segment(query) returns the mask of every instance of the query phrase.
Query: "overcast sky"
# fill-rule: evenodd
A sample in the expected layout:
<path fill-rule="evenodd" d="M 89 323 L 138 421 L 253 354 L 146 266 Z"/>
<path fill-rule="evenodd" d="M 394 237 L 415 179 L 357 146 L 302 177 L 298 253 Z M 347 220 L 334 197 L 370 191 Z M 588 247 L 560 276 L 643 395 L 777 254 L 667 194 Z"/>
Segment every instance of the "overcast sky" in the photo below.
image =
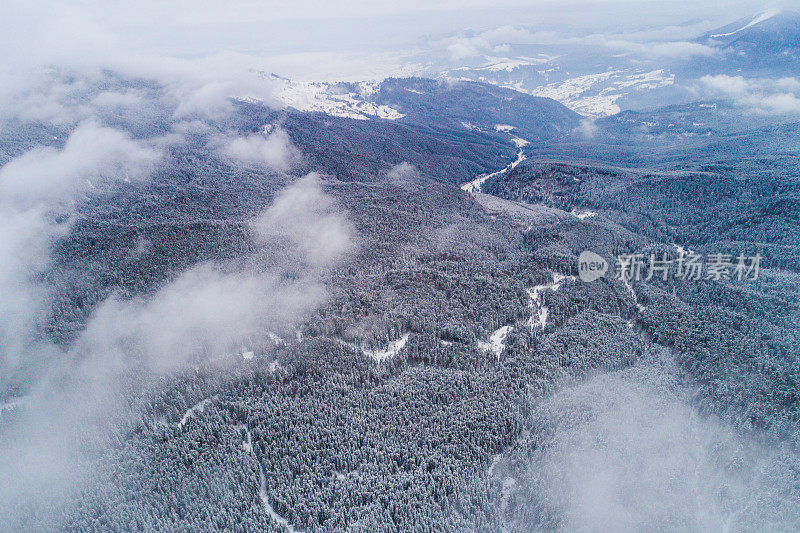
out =
<path fill-rule="evenodd" d="M 94 74 L 104 68 L 129 76 L 155 79 L 170 87 L 173 93 L 192 93 L 192 99 L 266 93 L 263 87 L 253 90 L 255 72 L 271 72 L 300 80 L 350 80 L 381 79 L 388 76 L 431 74 L 422 68 L 432 57 L 459 62 L 472 51 L 496 51 L 520 36 L 532 44 L 531 36 L 546 35 L 548 39 L 579 38 L 592 34 L 583 44 L 604 46 L 613 41 L 616 50 L 648 49 L 684 53 L 704 52 L 686 41 L 705 31 L 770 8 L 800 10 L 800 0 L 740 0 L 732 1 L 686 0 L 655 1 L 585 0 L 580 1 L 546 0 L 448 0 L 433 3 L 425 0 L 352 0 L 344 3 L 321 0 L 264 1 L 238 0 L 223 3 L 204 0 L 169 2 L 154 0 L 127 2 L 6 0 L 0 3 L 0 114 L 14 114 L 31 94 L 44 95 L 48 83 L 47 68 L 56 67 L 62 73 Z M 658 41 L 659 47 L 640 47 L 635 41 Z M 477 40 L 456 42 L 468 35 L 479 35 Z"/>
<path fill-rule="evenodd" d="M 146 54 L 194 57 L 225 51 L 233 51 L 261 56 L 296 54 L 343 53 L 362 56 L 375 53 L 400 52 L 418 44 L 423 37 L 468 29 L 481 30 L 499 26 L 534 26 L 544 29 L 602 32 L 617 32 L 646 28 L 657 28 L 691 21 L 711 27 L 772 7 L 800 10 L 800 0 L 768 2 L 753 0 L 720 1 L 696 0 L 646 1 L 588 0 L 567 2 L 551 0 L 448 0 L 437 2 L 418 0 L 352 0 L 345 2 L 318 0 L 269 1 L 235 0 L 229 2 L 193 1 L 163 2 L 156 0 L 121 2 L 5 0 L 0 7 L 0 22 L 4 61 L 78 62 L 83 64 L 113 60 L 112 56 Z"/>

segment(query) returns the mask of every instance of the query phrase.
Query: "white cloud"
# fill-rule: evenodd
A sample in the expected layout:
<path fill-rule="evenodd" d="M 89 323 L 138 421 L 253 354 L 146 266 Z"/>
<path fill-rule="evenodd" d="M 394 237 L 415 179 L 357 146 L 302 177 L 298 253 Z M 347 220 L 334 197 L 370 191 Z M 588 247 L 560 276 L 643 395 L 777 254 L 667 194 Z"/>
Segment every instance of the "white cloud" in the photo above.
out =
<path fill-rule="evenodd" d="M 531 464 L 511 488 L 515 504 L 535 511 L 535 516 L 559 520 L 556 528 L 572 531 L 609 530 L 621 531 L 666 530 L 713 530 L 726 523 L 733 530 L 748 529 L 751 525 L 768 523 L 776 529 L 792 529 L 798 518 L 795 502 L 796 484 L 786 472 L 797 472 L 798 456 L 783 446 L 767 447 L 720 420 L 699 414 L 692 405 L 690 391 L 681 387 L 674 364 L 645 361 L 620 372 L 605 373 L 580 384 L 564 388 L 534 408 L 532 434 L 542 438 L 533 447 Z M 552 529 L 555 524 L 544 522 L 533 529 Z"/>
<path fill-rule="evenodd" d="M 596 135 L 598 128 L 593 119 L 589 118 L 584 118 L 580 123 L 576 130 L 579 134 L 585 138 L 590 139 Z"/>
<path fill-rule="evenodd" d="M 47 305 L 47 289 L 36 277 L 48 266 L 50 245 L 69 230 L 73 213 L 73 205 L 78 195 L 103 179 L 142 178 L 157 163 L 161 153 L 116 130 L 100 126 L 93 122 L 85 122 L 74 130 L 62 148 L 35 148 L 13 159 L 0 168 L 0 254 L 4 259 L 0 264 L 0 335 L 0 366 L 7 375 L 29 357 L 28 351 L 35 351 L 36 323 L 40 321 Z"/>
<path fill-rule="evenodd" d="M 728 98 L 736 104 L 755 112 L 767 114 L 789 114 L 800 113 L 800 98 L 797 93 L 800 89 L 800 81 L 789 77 L 777 79 L 759 78 L 745 78 L 741 76 L 715 75 L 700 78 L 701 90 L 712 96 Z"/>
<path fill-rule="evenodd" d="M 218 151 L 225 156 L 247 163 L 261 163 L 275 170 L 282 171 L 288 170 L 300 157 L 299 151 L 292 143 L 287 133 L 281 128 L 277 128 L 267 135 L 257 134 L 227 138 L 222 137 L 216 138 L 214 142 L 218 145 Z"/>
<path fill-rule="evenodd" d="M 446 38 L 443 42 L 453 59 L 463 59 L 481 55 L 487 53 L 499 53 L 508 52 L 508 44 L 536 44 L 562 38 L 551 32 L 532 32 L 528 30 L 506 25 L 481 32 L 476 35 Z"/>
<path fill-rule="evenodd" d="M 420 175 L 418 169 L 413 165 L 405 161 L 391 167 L 387 173 L 387 177 L 392 184 L 399 186 L 406 187 L 411 186 L 420 180 Z"/>
<path fill-rule="evenodd" d="M 0 201 L 13 203 L 18 206 L 44 202 L 49 203 L 74 194 L 80 189 L 89 186 L 92 180 L 104 177 L 127 178 L 140 178 L 161 157 L 158 152 L 131 139 L 127 134 L 111 128 L 99 126 L 96 122 L 89 121 L 81 124 L 74 130 L 61 149 L 43 147 L 35 148 L 9 162 L 0 169 Z"/>
<path fill-rule="evenodd" d="M 242 272 L 226 272 L 211 264 L 203 264 L 190 269 L 150 298 L 136 298 L 128 300 L 113 296 L 99 306 L 73 349 L 77 353 L 100 359 L 102 365 L 114 362 L 119 366 L 144 364 L 156 372 L 175 370 L 188 361 L 198 361 L 236 353 L 247 339 L 259 336 L 269 330 L 281 330 L 293 324 L 324 300 L 325 289 L 314 277 L 302 276 L 289 281 L 276 273 L 261 274 Z"/>
<path fill-rule="evenodd" d="M 787 93 L 778 93 L 763 96 L 753 103 L 755 108 L 761 111 L 772 114 L 789 114 L 800 113 L 800 98 L 793 94 Z"/>
<path fill-rule="evenodd" d="M 663 32 L 609 33 L 594 33 L 581 35 L 545 30 L 537 30 L 507 26 L 502 26 L 469 36 L 450 37 L 443 39 L 442 43 L 454 59 L 463 59 L 488 54 L 508 53 L 510 45 L 579 45 L 603 47 L 613 51 L 621 51 L 640 55 L 645 58 L 660 58 L 683 59 L 695 56 L 712 56 L 718 53 L 714 48 L 698 43 L 682 40 L 669 40 Z"/>
<path fill-rule="evenodd" d="M 639 54 L 644 57 L 649 58 L 687 59 L 695 56 L 704 57 L 710 57 L 718 54 L 718 50 L 703 44 L 685 41 L 645 42 L 638 42 L 618 40 L 610 40 L 603 43 L 609 48 Z"/>
<path fill-rule="evenodd" d="M 745 78 L 741 76 L 715 75 L 708 75 L 701 78 L 701 82 L 707 87 L 725 94 L 732 95 L 741 96 L 746 94 L 750 86 Z"/>
<path fill-rule="evenodd" d="M 230 269 L 210 262 L 194 266 L 149 296 L 129 298 L 113 295 L 96 308 L 82 333 L 65 354 L 50 347 L 39 347 L 37 355 L 50 363 L 13 428 L 4 428 L 7 439 L 0 435 L 0 524 L 12 524 L 22 503 L 34 499 L 45 507 L 64 505 L 59 496 L 81 489 L 96 449 L 101 449 L 116 422 L 137 415 L 129 410 L 130 387 L 146 388 L 151 379 L 194 362 L 214 360 L 237 361 L 229 356 L 267 336 L 268 331 L 290 332 L 328 297 L 323 276 L 355 248 L 354 234 L 345 214 L 333 199 L 321 190 L 319 178 L 313 174 L 284 189 L 253 226 L 267 248 L 277 239 L 285 239 L 296 253 L 281 255 L 280 262 L 269 267 Z M 45 521 L 50 515 L 43 513 L 34 518 Z"/>
<path fill-rule="evenodd" d="M 258 238 L 262 241 L 270 241 L 276 239 L 288 239 L 294 248 L 300 251 L 304 262 L 314 267 L 323 267 L 330 264 L 354 249 L 353 228 L 333 198 L 321 191 L 321 179 L 316 173 L 311 173 L 283 191 L 276 199 L 272 206 L 253 221 L 252 226 Z"/>
<path fill-rule="evenodd" d="M 271 206 L 252 223 L 256 235 L 264 245 L 270 245 L 276 240 L 288 240 L 296 253 L 281 255 L 281 261 L 266 271 L 226 269 L 211 263 L 197 265 L 164 286 L 153 296 L 128 299 L 113 295 L 97 308 L 71 351 L 81 360 L 95 359 L 99 364 L 116 368 L 142 364 L 157 372 L 173 370 L 188 361 L 206 360 L 235 352 L 246 340 L 263 336 L 269 331 L 290 329 L 324 301 L 326 294 L 321 275 L 355 249 L 354 232 L 346 216 L 334 199 L 321 190 L 319 176 L 309 175 L 281 191 Z"/>

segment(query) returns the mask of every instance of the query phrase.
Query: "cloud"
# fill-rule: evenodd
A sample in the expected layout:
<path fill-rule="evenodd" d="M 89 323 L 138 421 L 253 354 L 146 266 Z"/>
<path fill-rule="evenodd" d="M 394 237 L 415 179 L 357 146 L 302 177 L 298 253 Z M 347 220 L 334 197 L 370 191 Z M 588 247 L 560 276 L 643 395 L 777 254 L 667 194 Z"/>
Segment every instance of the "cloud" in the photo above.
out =
<path fill-rule="evenodd" d="M 266 331 L 282 331 L 294 324 L 324 300 L 325 288 L 318 280 L 308 275 L 287 280 L 278 273 L 228 272 L 213 264 L 201 264 L 187 271 L 149 298 L 123 299 L 114 295 L 98 307 L 73 349 L 75 355 L 102 358 L 102 365 L 115 360 L 118 366 L 143 364 L 155 372 L 173 371 L 188 361 L 202 361 L 237 353 L 248 339 L 264 335 Z"/>
<path fill-rule="evenodd" d="M 22 55 L 10 37 L 0 38 L 0 50 L 6 54 L 0 64 L 0 73 L 6 81 L 0 89 L 0 117 L 45 121 L 50 123 L 71 125 L 91 117 L 100 109 L 109 105 L 131 105 L 135 103 L 135 92 L 101 96 L 102 88 L 109 73 L 129 80 L 154 82 L 159 86 L 165 105 L 169 104 L 177 118 L 196 117 L 218 119 L 232 112 L 231 98 L 249 98 L 261 101 L 272 107 L 280 107 L 280 101 L 274 97 L 274 84 L 263 72 L 270 72 L 270 63 L 263 57 L 223 49 L 192 56 L 179 56 L 168 49 L 151 51 L 127 31 L 114 32 L 106 25 L 99 23 L 91 9 L 68 9 L 60 5 L 40 11 L 32 5 L 19 9 L 18 21 L 29 27 L 30 35 L 22 39 L 31 44 Z"/>
<path fill-rule="evenodd" d="M 488 53 L 499 53 L 508 52 L 508 44 L 537 44 L 542 40 L 548 41 L 554 39 L 556 34 L 545 32 L 538 33 L 507 25 L 481 32 L 471 36 L 448 37 L 444 41 L 447 50 L 453 59 L 461 59 L 473 57 Z"/>
<path fill-rule="evenodd" d="M 579 134 L 585 138 L 590 139 L 594 137 L 598 133 L 598 128 L 593 119 L 589 118 L 584 118 L 586 119 L 582 119 L 579 126 L 574 130 Z"/>
<path fill-rule="evenodd" d="M 227 52 L 220 52 L 194 59 L 150 57 L 143 61 L 142 70 L 139 75 L 156 79 L 165 84 L 167 94 L 177 102 L 175 116 L 179 118 L 193 116 L 217 119 L 229 114 L 232 110 L 231 98 L 247 99 L 264 102 L 268 107 L 281 108 L 281 101 L 275 96 L 276 85 L 265 73 L 270 71 L 270 63 L 263 58 L 243 53 Z"/>
<path fill-rule="evenodd" d="M 252 227 L 258 239 L 262 242 L 282 241 L 289 246 L 287 253 L 299 257 L 304 263 L 316 268 L 327 266 L 355 249 L 356 244 L 353 237 L 354 231 L 345 214 L 338 206 L 335 200 L 320 189 L 321 179 L 316 173 L 311 173 L 283 191 L 276 199 L 273 205 L 252 222 Z"/>
<path fill-rule="evenodd" d="M 36 341 L 36 327 L 46 314 L 48 287 L 35 280 L 37 274 L 43 271 L 48 264 L 49 250 L 52 240 L 65 232 L 65 228 L 50 221 L 41 211 L 36 209 L 20 210 L 3 207 L 0 211 L 0 255 L 3 259 L 0 263 L 0 355 L 0 385 L 6 385 L 20 366 L 28 363 L 31 347 Z"/>
<path fill-rule="evenodd" d="M 249 267 L 232 269 L 218 264 L 204 263 L 191 268 L 150 296 L 126 299 L 114 294 L 94 311 L 84 331 L 71 349 L 72 356 L 82 360 L 95 358 L 104 365 L 113 360 L 115 368 L 141 364 L 156 372 L 171 371 L 189 361 L 202 361 L 234 353 L 248 340 L 265 336 L 267 331 L 285 331 L 294 327 L 314 309 L 323 303 L 326 295 L 322 275 L 355 249 L 354 229 L 335 200 L 321 190 L 319 176 L 312 174 L 299 180 L 279 193 L 271 206 L 251 223 L 257 240 L 264 247 L 272 247 L 276 241 L 284 241 L 294 253 L 281 254 L 279 262 L 271 264 L 268 269 Z"/>
<path fill-rule="evenodd" d="M 577 45 L 603 47 L 611 51 L 620 51 L 638 55 L 645 58 L 659 58 L 684 59 L 696 56 L 713 56 L 719 52 L 713 48 L 699 43 L 682 40 L 672 40 L 666 39 L 669 35 L 664 32 L 604 33 L 591 33 L 577 36 L 573 33 L 521 28 L 506 25 L 467 36 L 448 37 L 441 41 L 453 59 L 464 59 L 491 53 L 496 54 L 507 53 L 512 50 L 509 45 Z"/>
<path fill-rule="evenodd" d="M 701 82 L 710 89 L 718 91 L 725 94 L 740 96 L 747 93 L 750 86 L 745 78 L 741 76 L 715 75 L 708 75 L 701 78 Z"/>
<path fill-rule="evenodd" d="M 421 177 L 417 168 L 413 165 L 405 161 L 393 166 L 393 167 L 388 170 L 387 175 L 388 180 L 394 185 L 404 187 L 412 186 L 418 183 Z"/>
<path fill-rule="evenodd" d="M 50 247 L 56 239 L 66 234 L 71 224 L 75 202 L 79 195 L 106 180 L 144 177 L 160 159 L 160 152 L 116 130 L 100 126 L 93 122 L 85 122 L 74 130 L 61 148 L 37 147 L 13 159 L 0 168 L 0 254 L 4 259 L 0 264 L 0 291 L 4 295 L 0 302 L 0 366 L 6 379 L 27 358 L 35 343 L 37 325 L 46 309 L 48 289 L 36 278 L 48 267 Z"/>
<path fill-rule="evenodd" d="M 223 155 L 245 163 L 259 163 L 278 171 L 285 171 L 300 158 L 299 151 L 292 143 L 287 133 L 281 128 L 276 128 L 270 133 L 265 135 L 259 134 L 229 138 L 217 137 L 214 141 L 217 146 L 217 151 Z"/>
<path fill-rule="evenodd" d="M 693 42 L 683 41 L 649 42 L 638 42 L 612 39 L 603 42 L 603 45 L 613 50 L 620 50 L 641 55 L 647 58 L 687 59 L 693 57 L 709 57 L 719 54 L 718 50 L 703 44 Z"/>
<path fill-rule="evenodd" d="M 198 264 L 164 285 L 152 295 L 127 298 L 113 294 L 94 310 L 83 332 L 65 353 L 49 347 L 54 353 L 45 354 L 43 346 L 36 354 L 51 362 L 13 426 L 0 430 L 0 528 L 31 518 L 17 514 L 25 501 L 36 501 L 34 518 L 43 530 L 58 528 L 46 521 L 53 517 L 42 509 L 62 509 L 70 496 L 80 490 L 92 475 L 92 462 L 126 419 L 136 419 L 137 413 L 131 411 L 131 398 L 145 390 L 160 376 L 199 362 L 236 362 L 232 355 L 256 347 L 272 330 L 288 335 L 326 299 L 325 274 L 356 248 L 354 231 L 336 200 L 322 191 L 320 177 L 311 174 L 279 192 L 272 205 L 253 221 L 254 234 L 267 253 L 280 240 L 291 253 L 283 253 L 267 266 L 260 261 L 245 261 L 237 266 L 211 263 Z"/>
<path fill-rule="evenodd" d="M 447 46 L 447 51 L 449 52 L 453 59 L 462 59 L 477 56 L 492 49 L 492 45 L 485 39 L 478 37 L 473 37 L 471 38 L 461 38 L 454 41 Z"/>
<path fill-rule="evenodd" d="M 712 530 L 725 523 L 735 530 L 748 529 L 750 524 L 769 523 L 778 529 L 791 529 L 798 519 L 792 476 L 800 467 L 796 454 L 781 446 L 767 448 L 722 421 L 701 415 L 691 404 L 691 392 L 681 385 L 673 362 L 644 361 L 626 370 L 599 375 L 582 384 L 566 387 L 534 408 L 532 434 L 542 439 L 532 445 L 531 461 L 510 489 L 509 508 L 535 510 L 535 516 L 555 522 L 524 525 L 532 529 L 641 531 L 646 530 Z M 520 517 L 531 517 L 522 511 Z"/>
<path fill-rule="evenodd" d="M 800 98 L 793 94 L 785 93 L 778 93 L 766 95 L 761 97 L 755 102 L 753 107 L 760 111 L 771 114 L 791 114 L 800 113 Z"/>
<path fill-rule="evenodd" d="M 9 162 L 0 169 L 0 201 L 11 203 L 17 206 L 43 202 L 48 203 L 72 196 L 80 189 L 91 187 L 91 180 L 105 177 L 124 178 L 139 178 L 146 173 L 161 156 L 158 152 L 131 139 L 127 134 L 111 128 L 103 127 L 91 120 L 78 126 L 70 135 L 62 149 L 43 147 L 35 148 Z"/>
<path fill-rule="evenodd" d="M 75 128 L 60 148 L 37 147 L 13 159 L 0 168 L 0 290 L 0 391 L 5 397 L 8 383 L 30 385 L 32 393 L 13 429 L 5 424 L 0 433 L 0 522 L 5 525 L 16 504 L 33 496 L 27 491 L 34 491 L 45 508 L 81 478 L 73 460 L 90 442 L 83 432 L 88 431 L 85 418 L 96 415 L 97 411 L 83 411 L 86 407 L 104 399 L 104 394 L 92 395 L 97 389 L 81 387 L 98 383 L 95 375 L 71 364 L 71 357 L 49 342 L 41 328 L 50 310 L 51 289 L 41 277 L 50 266 L 50 250 L 56 240 L 68 233 L 75 215 L 74 206 L 81 196 L 105 182 L 121 179 L 144 179 L 162 157 L 159 150 L 120 131 L 100 125 L 93 121 L 85 121 Z"/>
<path fill-rule="evenodd" d="M 706 75 L 700 79 L 700 90 L 711 96 L 728 98 L 735 104 L 749 109 L 754 112 L 766 114 L 791 114 L 800 113 L 800 98 L 797 93 L 800 89 L 800 82 L 795 78 L 786 77 L 778 79 L 754 78 L 745 78 L 741 76 L 715 75 L 710 76 Z"/>
<path fill-rule="evenodd" d="M 254 98 L 272 107 L 282 107 L 269 76 L 273 72 L 299 79 L 354 80 L 431 72 L 430 57 L 443 51 L 458 59 L 513 52 L 511 44 L 591 44 L 586 27 L 613 26 L 594 41 L 607 41 L 616 48 L 650 57 L 682 58 L 710 54 L 712 49 L 687 41 L 689 30 L 707 29 L 699 22 L 678 26 L 686 18 L 717 19 L 723 17 L 713 5 L 681 2 L 688 9 L 670 10 L 650 4 L 648 24 L 643 31 L 620 31 L 627 26 L 642 28 L 638 7 L 632 3 L 629 16 L 616 3 L 613 10 L 607 2 L 582 2 L 568 9 L 547 0 L 535 1 L 536 9 L 516 0 L 498 5 L 487 0 L 470 1 L 468 8 L 449 2 L 434 5 L 361 2 L 333 6 L 313 0 L 302 3 L 314 7 L 306 11 L 295 4 L 237 2 L 223 9 L 205 1 L 189 9 L 148 0 L 130 6 L 96 3 L 28 2 L 9 0 L 2 9 L 5 32 L 0 32 L 0 116 L 36 118 L 58 124 L 72 125 L 91 116 L 94 107 L 109 107 L 107 98 L 74 98 L 85 78 L 99 80 L 108 70 L 129 79 L 155 80 L 172 106 L 176 119 L 207 118 L 220 119 L 232 111 L 231 97 Z M 429 35 L 448 34 L 472 26 L 476 31 L 439 40 L 433 51 L 420 44 Z M 116 96 L 116 105 L 132 104 L 136 95 Z M 741 1 L 736 9 L 729 8 L 724 17 L 746 8 Z M 509 20 L 519 21 L 513 27 L 505 22 Z M 407 23 L 412 16 L 416 24 Z"/>
<path fill-rule="evenodd" d="M 278 241 L 289 253 L 271 257 L 269 265 L 243 259 L 244 266 L 206 263 L 194 266 L 150 295 L 128 298 L 116 293 L 96 307 L 78 338 L 67 348 L 52 346 L 42 328 L 50 312 L 52 288 L 45 281 L 54 242 L 68 234 L 76 214 L 75 205 L 86 195 L 116 179 L 145 179 L 159 163 L 164 145 L 196 132 L 213 138 L 214 124 L 234 109 L 230 98 L 245 98 L 280 107 L 270 73 L 275 63 L 268 58 L 219 46 L 186 55 L 177 50 L 184 39 L 172 37 L 168 45 L 155 47 L 123 25 L 145 22 L 138 15 L 146 12 L 147 24 L 171 34 L 170 23 L 154 14 L 171 11 L 153 2 L 122 17 L 102 6 L 37 5 L 13 0 L 2 8 L 4 32 L 0 32 L 0 120 L 16 119 L 54 125 L 71 132 L 66 140 L 48 139 L 54 147 L 40 146 L 8 161 L 0 171 L 0 310 L 0 399 L 11 392 L 5 384 L 22 385 L 29 395 L 24 407 L 0 425 L 0 530 L 15 521 L 25 502 L 34 501 L 34 512 L 60 508 L 60 496 L 82 489 L 95 450 L 101 448 L 117 420 L 137 415 L 129 411 L 130 400 L 160 374 L 172 372 L 191 362 L 223 358 L 260 339 L 268 330 L 289 332 L 327 298 L 324 275 L 356 247 L 352 226 L 336 201 L 322 191 L 319 177 L 304 178 L 278 195 L 273 205 L 253 222 L 253 234 L 269 256 L 270 246 Z M 262 135 L 216 137 L 211 147 L 236 160 L 288 171 L 300 155 L 283 129 Z M 172 133 L 164 137 L 137 138 L 149 129 L 131 126 L 150 112 L 164 118 Z M 145 242 L 130 252 L 141 257 L 149 252 Z M 293 60 L 292 54 L 282 54 L 284 65 Z"/>

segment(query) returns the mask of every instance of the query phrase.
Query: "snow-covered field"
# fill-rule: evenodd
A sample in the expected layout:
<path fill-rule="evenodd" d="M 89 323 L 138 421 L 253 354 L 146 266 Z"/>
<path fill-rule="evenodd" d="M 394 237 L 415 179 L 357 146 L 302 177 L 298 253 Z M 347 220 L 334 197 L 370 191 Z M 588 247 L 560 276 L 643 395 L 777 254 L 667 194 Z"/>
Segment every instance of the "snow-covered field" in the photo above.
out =
<path fill-rule="evenodd" d="M 521 147 L 516 159 L 511 163 L 499 171 L 489 174 L 481 176 L 465 184 L 461 185 L 461 189 L 467 192 L 481 192 L 482 184 L 488 179 L 504 173 L 514 168 L 527 158 Z"/>
<path fill-rule="evenodd" d="M 487 62 L 483 66 L 477 67 L 459 67 L 452 70 L 455 71 L 464 71 L 468 70 L 487 71 L 499 72 L 498 71 L 512 72 L 522 67 L 537 66 L 547 63 L 556 57 L 544 54 L 540 54 L 536 57 L 532 57 L 524 56 L 511 58 L 493 57 L 487 57 Z"/>
<path fill-rule="evenodd" d="M 597 216 L 597 212 L 586 210 L 588 211 L 579 211 L 574 209 L 571 211 L 571 215 L 572 214 L 578 218 L 578 219 L 583 220 L 587 218 L 591 218 Z"/>
<path fill-rule="evenodd" d="M 378 83 L 374 82 L 358 82 L 358 92 L 343 92 L 338 85 L 322 82 L 303 82 L 280 79 L 283 85 L 278 94 L 285 106 L 301 111 L 310 112 L 321 112 L 334 116 L 362 120 L 374 118 L 393 120 L 403 117 L 402 113 L 386 105 L 377 105 L 366 99 L 377 90 Z"/>
<path fill-rule="evenodd" d="M 382 362 L 399 355 L 409 339 L 410 333 L 405 333 L 399 338 L 393 341 L 390 341 L 385 348 L 374 350 L 364 349 L 358 344 L 341 339 L 334 339 L 339 343 L 376 361 L 377 362 Z"/>
<path fill-rule="evenodd" d="M 13 411 L 23 406 L 26 401 L 27 401 L 28 397 L 18 397 L 6 401 L 0 402 L 0 418 L 1 420 L 4 413 Z"/>
<path fill-rule="evenodd" d="M 575 111 L 586 116 L 597 117 L 615 114 L 620 111 L 617 101 L 626 93 L 639 90 L 649 90 L 674 84 L 674 76 L 661 69 L 644 72 L 634 72 L 619 70 L 611 70 L 604 72 L 579 76 L 561 81 L 548 84 L 529 91 L 533 95 L 555 99 Z"/>

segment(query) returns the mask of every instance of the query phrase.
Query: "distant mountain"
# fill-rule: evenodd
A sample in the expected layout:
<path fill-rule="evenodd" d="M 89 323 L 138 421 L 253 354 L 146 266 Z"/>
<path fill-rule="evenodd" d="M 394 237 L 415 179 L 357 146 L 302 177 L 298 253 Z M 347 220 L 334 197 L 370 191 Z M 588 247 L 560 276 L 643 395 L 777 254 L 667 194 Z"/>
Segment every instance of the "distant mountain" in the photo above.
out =
<path fill-rule="evenodd" d="M 761 70 L 781 68 L 781 72 L 787 69 L 793 72 L 799 70 L 797 61 L 800 56 L 800 13 L 788 11 L 770 10 L 735 22 L 707 33 L 699 37 L 696 41 L 718 49 L 723 52 L 727 64 L 750 70 Z"/>
<path fill-rule="evenodd" d="M 533 96 L 511 89 L 487 83 L 421 78 L 390 78 L 383 81 L 341 82 L 335 83 L 313 82 L 296 82 L 272 74 L 272 80 L 283 84 L 278 93 L 287 107 L 303 112 L 323 113 L 329 116 L 360 120 L 379 119 L 426 126 L 434 124 L 438 127 L 451 126 L 461 130 L 494 131 L 496 125 L 511 125 L 530 140 L 549 138 L 574 128 L 579 124 L 580 116 L 563 105 L 549 98 Z"/>
<path fill-rule="evenodd" d="M 370 181 L 381 179 L 389 168 L 403 162 L 411 163 L 424 175 L 435 180 L 463 183 L 477 176 L 490 173 L 511 163 L 527 143 L 536 144 L 568 134 L 580 125 L 581 116 L 556 101 L 485 83 L 421 78 L 393 78 L 378 82 L 321 83 L 285 81 L 285 88 L 279 93 L 289 108 L 283 111 L 270 110 L 257 102 L 239 100 L 242 111 L 232 128 L 249 132 L 259 131 L 267 124 L 280 125 L 304 154 L 310 165 L 308 170 L 323 169 L 343 180 Z"/>
<path fill-rule="evenodd" d="M 573 42 L 562 44 L 523 42 L 508 42 L 500 55 L 494 52 L 474 57 L 464 64 L 451 65 L 441 68 L 440 74 L 448 78 L 486 83 L 514 89 L 536 96 L 552 98 L 584 116 L 595 118 L 608 116 L 627 110 L 640 110 L 692 102 L 698 99 L 696 88 L 699 78 L 708 75 L 722 75 L 767 78 L 791 77 L 800 75 L 800 12 L 770 10 L 744 18 L 690 39 L 691 46 L 681 36 L 674 39 L 640 40 L 609 39 L 598 43 L 589 38 L 582 42 L 581 36 L 572 36 Z"/>
<path fill-rule="evenodd" d="M 375 103 L 398 109 L 405 116 L 401 121 L 429 125 L 434 124 L 438 126 L 447 125 L 474 130 L 495 130 L 497 126 L 510 126 L 517 130 L 520 136 L 530 141 L 547 139 L 568 131 L 578 126 L 580 122 L 579 115 L 553 99 L 533 96 L 511 89 L 478 82 L 412 78 L 398 79 L 385 79 L 375 95 Z"/>
<path fill-rule="evenodd" d="M 779 52 L 787 48 L 800 48 L 800 13 L 794 12 L 783 12 L 776 10 L 770 10 L 749 18 L 741 19 L 733 23 L 708 33 L 701 38 L 711 45 L 721 47 L 751 48 L 757 46 L 762 47 L 763 51 L 775 51 Z"/>

